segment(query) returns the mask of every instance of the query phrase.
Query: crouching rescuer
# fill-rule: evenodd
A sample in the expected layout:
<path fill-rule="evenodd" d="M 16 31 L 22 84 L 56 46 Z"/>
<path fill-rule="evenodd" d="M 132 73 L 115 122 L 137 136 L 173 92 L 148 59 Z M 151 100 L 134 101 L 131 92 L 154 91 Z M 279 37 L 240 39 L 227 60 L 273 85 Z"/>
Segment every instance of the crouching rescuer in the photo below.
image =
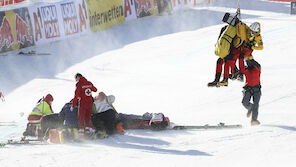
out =
<path fill-rule="evenodd" d="M 28 122 L 26 130 L 23 134 L 23 136 L 35 136 L 42 137 L 41 127 L 40 123 L 41 125 L 42 120 L 45 115 L 52 114 L 53 112 L 51 105 L 53 101 L 54 100 L 52 95 L 51 94 L 47 94 L 45 98 L 41 98 L 38 102 L 36 106 L 36 108 L 35 106 L 30 114 L 29 114 L 28 118 Z"/>

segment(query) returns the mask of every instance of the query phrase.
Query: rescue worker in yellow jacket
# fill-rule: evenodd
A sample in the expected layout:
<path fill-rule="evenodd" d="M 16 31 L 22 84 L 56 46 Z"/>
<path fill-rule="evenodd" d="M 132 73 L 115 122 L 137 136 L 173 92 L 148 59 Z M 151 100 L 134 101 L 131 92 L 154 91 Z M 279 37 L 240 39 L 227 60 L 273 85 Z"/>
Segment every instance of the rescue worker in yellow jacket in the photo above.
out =
<path fill-rule="evenodd" d="M 47 94 L 45 98 L 40 99 L 37 104 L 36 107 L 34 107 L 32 111 L 29 115 L 28 118 L 28 122 L 26 131 L 22 134 L 25 136 L 38 136 L 38 130 L 40 133 L 41 129 L 40 124 L 43 118 L 43 116 L 50 114 L 54 113 L 53 112 L 51 105 L 53 101 L 54 100 L 52 95 L 51 94 Z"/>
<path fill-rule="evenodd" d="M 253 59 L 253 58 L 252 54 L 253 50 L 261 50 L 263 49 L 263 45 L 262 38 L 260 34 L 261 30 L 260 24 L 259 22 L 255 22 L 250 25 L 250 27 L 246 26 L 246 41 L 245 39 L 244 44 L 237 48 L 233 47 L 232 52 L 229 56 L 227 56 L 228 59 L 226 67 L 230 67 L 232 71 L 234 71 L 235 65 L 236 60 L 239 59 L 239 73 L 235 76 L 234 77 L 241 81 L 243 81 L 243 76 L 245 72 L 244 58 L 245 59 L 249 59 L 249 60 Z M 224 78 L 221 82 L 217 83 L 221 86 L 227 86 L 228 84 L 228 78 Z M 227 69 L 223 71 L 229 71 L 229 69 Z"/>
<path fill-rule="evenodd" d="M 243 81 L 243 76 L 245 73 L 245 65 L 244 60 L 246 59 L 250 60 L 253 59 L 253 58 L 252 54 L 253 50 L 263 50 L 263 43 L 261 35 L 260 36 L 261 31 L 261 27 L 259 22 L 255 22 L 251 24 L 250 27 L 247 27 L 247 40 L 246 40 L 244 45 L 240 48 L 240 50 L 237 54 L 237 56 L 233 56 L 237 58 L 238 56 L 239 60 L 239 64 L 240 72 L 238 75 L 238 80 Z"/>

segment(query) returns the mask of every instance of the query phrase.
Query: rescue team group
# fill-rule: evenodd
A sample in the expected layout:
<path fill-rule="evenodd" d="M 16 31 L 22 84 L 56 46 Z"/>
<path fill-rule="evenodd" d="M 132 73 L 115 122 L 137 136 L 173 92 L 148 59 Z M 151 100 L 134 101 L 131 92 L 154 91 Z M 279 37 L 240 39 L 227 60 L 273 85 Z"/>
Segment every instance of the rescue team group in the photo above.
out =
<path fill-rule="evenodd" d="M 112 104 L 115 100 L 115 96 L 111 95 L 107 96 L 104 92 L 99 92 L 99 94 L 93 98 L 92 92 L 97 92 L 97 88 L 83 76 L 79 73 L 75 74 L 76 85 L 75 96 L 70 102 L 66 103 L 60 112 L 55 114 L 52 109 L 51 105 L 54 99 L 52 95 L 48 94 L 43 98 L 38 101 L 36 106 L 28 116 L 28 122 L 26 130 L 23 134 L 25 136 L 36 136 L 43 139 L 49 137 L 49 129 L 64 128 L 63 135 L 67 139 L 79 140 L 85 138 L 103 138 L 115 133 L 123 134 L 123 129 L 151 129 L 158 130 L 165 129 L 170 123 L 168 118 L 161 113 L 146 113 L 142 115 L 137 115 L 118 113 Z"/>
<path fill-rule="evenodd" d="M 49 94 L 39 100 L 36 106 L 28 116 L 28 122 L 26 130 L 23 134 L 25 136 L 33 136 L 44 137 L 48 136 L 48 130 L 61 127 L 65 130 L 65 135 L 74 140 L 87 136 L 88 137 L 98 138 L 105 137 L 112 134 L 117 133 L 123 134 L 123 129 L 154 129 L 159 130 L 166 129 L 170 122 L 168 118 L 161 113 L 146 113 L 142 115 L 137 115 L 118 113 L 112 104 L 116 97 L 112 95 L 107 96 L 103 91 L 93 98 L 92 92 L 97 92 L 97 88 L 78 72 L 75 76 L 76 84 L 75 96 L 71 101 L 65 104 L 60 113 L 54 113 L 51 105 L 54 100 L 53 96 Z M 258 111 L 261 94 L 261 85 L 260 81 L 261 67 L 259 63 L 255 61 L 252 54 L 254 50 L 263 50 L 263 42 L 260 34 L 261 27 L 259 22 L 255 22 L 248 26 L 236 17 L 232 17 L 227 12 L 222 20 L 228 24 L 221 29 L 214 53 L 219 57 L 217 61 L 215 78 L 213 82 L 208 83 L 208 87 L 213 87 L 228 86 L 228 79 L 236 79 L 243 82 L 245 77 L 245 83 L 242 102 L 243 106 L 247 109 L 247 117 L 251 117 L 251 125 L 259 125 L 258 116 Z M 224 67 L 224 79 L 220 81 L 223 65 Z M 237 60 L 239 60 L 239 70 L 235 65 Z M 4 101 L 4 95 L 0 92 L 0 98 Z M 253 102 L 250 101 L 253 97 Z"/>

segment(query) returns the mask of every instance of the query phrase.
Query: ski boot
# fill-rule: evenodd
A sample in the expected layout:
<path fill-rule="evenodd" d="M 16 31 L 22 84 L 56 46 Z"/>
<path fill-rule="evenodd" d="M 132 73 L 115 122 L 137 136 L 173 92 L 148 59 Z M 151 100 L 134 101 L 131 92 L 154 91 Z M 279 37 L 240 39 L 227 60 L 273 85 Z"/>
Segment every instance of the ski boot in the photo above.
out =
<path fill-rule="evenodd" d="M 212 81 L 214 82 L 209 82 L 208 85 L 208 87 L 219 87 L 218 82 L 216 81 Z"/>
<path fill-rule="evenodd" d="M 252 120 L 251 123 L 252 126 L 259 125 L 260 125 L 260 122 L 257 120 Z"/>
<path fill-rule="evenodd" d="M 219 87 L 218 83 L 220 79 L 221 73 L 217 73 L 215 76 L 215 80 L 213 82 L 209 82 L 208 85 L 208 87 Z"/>
<path fill-rule="evenodd" d="M 247 110 L 248 108 L 247 116 L 246 114 L 247 118 L 251 117 L 252 113 L 252 109 L 253 105 L 252 103 L 248 106 Z"/>
<path fill-rule="evenodd" d="M 218 85 L 221 86 L 228 86 L 228 79 L 226 78 L 225 77 L 222 81 L 218 82 Z"/>
<path fill-rule="evenodd" d="M 108 136 L 106 132 L 104 131 L 99 130 L 91 136 L 91 139 L 95 140 L 96 139 L 101 139 L 109 137 Z"/>
<path fill-rule="evenodd" d="M 120 122 L 118 122 L 116 126 L 117 131 L 121 134 L 119 135 L 123 135 L 124 134 L 124 130 Z"/>
<path fill-rule="evenodd" d="M 252 111 L 250 109 L 247 113 L 247 118 L 251 117 L 252 113 Z"/>

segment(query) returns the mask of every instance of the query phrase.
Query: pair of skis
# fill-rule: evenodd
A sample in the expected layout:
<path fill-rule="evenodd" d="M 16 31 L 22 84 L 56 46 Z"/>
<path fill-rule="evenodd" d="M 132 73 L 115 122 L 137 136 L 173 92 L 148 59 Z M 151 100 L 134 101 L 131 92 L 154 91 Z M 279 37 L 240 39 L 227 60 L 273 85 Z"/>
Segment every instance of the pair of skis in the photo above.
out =
<path fill-rule="evenodd" d="M 189 125 L 191 126 L 183 125 L 176 125 L 171 128 L 168 129 L 170 130 L 216 130 L 229 129 L 233 129 L 242 128 L 242 125 L 238 124 L 236 124 L 228 125 L 224 123 L 220 123 L 217 125 L 207 125 L 197 126 Z M 47 144 L 47 142 L 42 139 L 31 139 L 23 137 L 22 136 L 21 140 L 17 140 L 11 139 L 9 140 L 5 143 L 0 143 L 0 147 L 3 147 L 7 145 L 24 145 L 28 144 L 35 145 L 40 145 Z"/>

